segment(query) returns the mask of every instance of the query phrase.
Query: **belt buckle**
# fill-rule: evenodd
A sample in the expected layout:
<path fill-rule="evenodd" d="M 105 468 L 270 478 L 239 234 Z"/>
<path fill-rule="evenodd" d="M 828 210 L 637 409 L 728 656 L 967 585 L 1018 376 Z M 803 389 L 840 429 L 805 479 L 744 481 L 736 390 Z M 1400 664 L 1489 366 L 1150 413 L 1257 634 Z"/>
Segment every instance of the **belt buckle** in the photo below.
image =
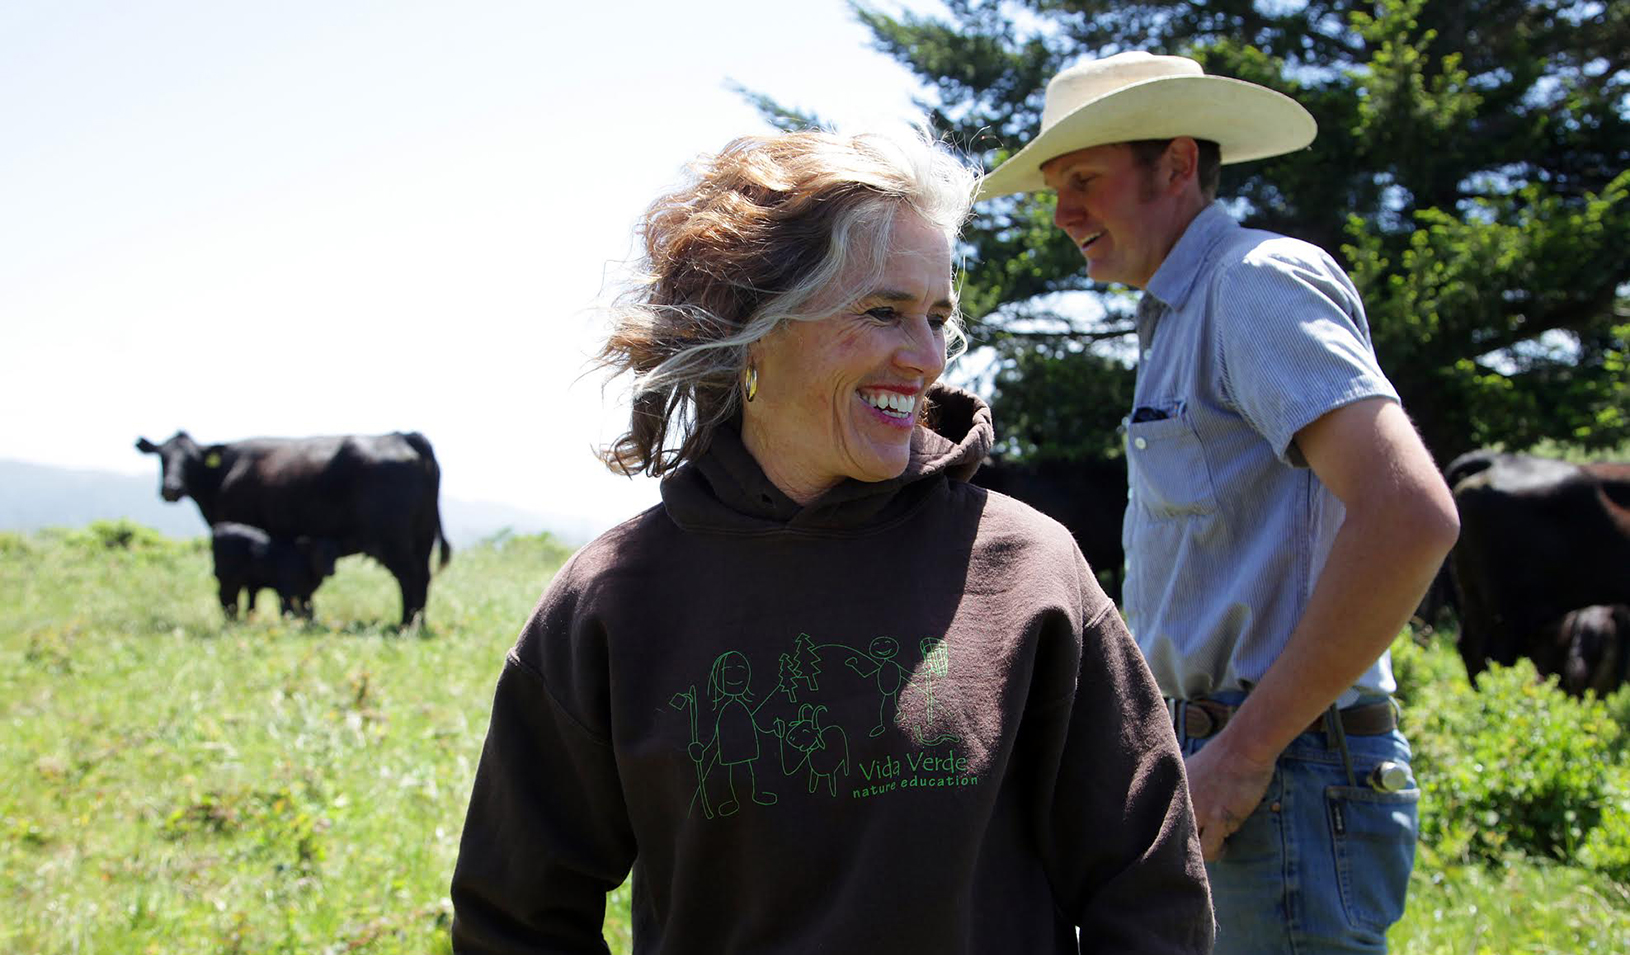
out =
<path fill-rule="evenodd" d="M 1205 725 L 1202 730 L 1195 738 L 1204 739 L 1209 739 L 1217 734 L 1221 729 L 1227 717 L 1219 716 L 1210 706 L 1197 706 L 1193 708 L 1204 718 Z M 1185 723 L 1187 718 L 1185 713 Z"/>

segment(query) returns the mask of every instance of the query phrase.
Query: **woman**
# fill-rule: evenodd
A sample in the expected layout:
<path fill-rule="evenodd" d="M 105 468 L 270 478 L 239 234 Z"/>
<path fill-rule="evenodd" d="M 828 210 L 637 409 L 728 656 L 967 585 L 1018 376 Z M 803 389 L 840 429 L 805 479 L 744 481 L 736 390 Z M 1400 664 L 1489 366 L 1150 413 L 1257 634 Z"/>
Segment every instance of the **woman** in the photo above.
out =
<path fill-rule="evenodd" d="M 452 885 L 457 952 L 599 952 L 605 895 L 633 871 L 632 928 L 636 952 L 1066 953 L 1092 951 L 1207 952 L 1212 936 L 1211 911 L 1175 738 L 1146 666 L 1066 530 L 1022 504 L 965 483 L 993 442 L 988 409 L 972 395 L 937 385 L 950 345 L 961 346 L 950 254 L 970 201 L 974 174 L 930 142 L 807 132 L 738 140 L 696 166 L 689 184 L 654 203 L 642 223 L 647 279 L 622 305 L 601 359 L 635 378 L 630 430 L 603 455 L 614 471 L 663 475 L 662 503 L 586 545 L 557 575 L 505 661 Z"/>

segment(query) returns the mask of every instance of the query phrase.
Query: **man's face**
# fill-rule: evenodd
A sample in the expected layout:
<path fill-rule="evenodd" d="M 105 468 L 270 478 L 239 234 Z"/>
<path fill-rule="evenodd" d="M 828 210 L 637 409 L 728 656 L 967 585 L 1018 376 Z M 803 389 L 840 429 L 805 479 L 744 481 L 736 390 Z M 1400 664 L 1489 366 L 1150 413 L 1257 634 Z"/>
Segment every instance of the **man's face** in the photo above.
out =
<path fill-rule="evenodd" d="M 1056 225 L 1070 236 L 1086 259 L 1089 277 L 1096 281 L 1144 288 L 1187 225 L 1187 219 L 1178 223 L 1175 190 L 1162 188 L 1171 150 L 1154 169 L 1140 164 L 1130 146 L 1118 143 L 1091 147 L 1059 156 L 1042 165 L 1044 180 L 1057 193 Z"/>

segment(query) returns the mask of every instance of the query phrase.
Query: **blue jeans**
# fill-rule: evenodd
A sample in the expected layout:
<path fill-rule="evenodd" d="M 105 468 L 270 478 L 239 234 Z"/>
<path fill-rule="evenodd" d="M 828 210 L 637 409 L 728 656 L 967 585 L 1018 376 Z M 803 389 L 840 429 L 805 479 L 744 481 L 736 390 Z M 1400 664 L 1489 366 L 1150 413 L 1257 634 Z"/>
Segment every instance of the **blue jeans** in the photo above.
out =
<path fill-rule="evenodd" d="M 1382 792 L 1366 784 L 1370 774 L 1383 759 L 1409 766 L 1410 748 L 1401 733 L 1346 737 L 1357 785 L 1350 787 L 1340 749 L 1321 732 L 1299 735 L 1280 757 L 1264 799 L 1239 830 L 1226 841 L 1222 859 L 1206 865 L 1217 917 L 1217 955 L 1386 953 L 1385 930 L 1403 914 L 1409 877 L 1414 861 L 1420 791 L 1413 779 L 1400 792 Z M 1207 741 L 1179 737 L 1186 756 L 1198 752 Z"/>

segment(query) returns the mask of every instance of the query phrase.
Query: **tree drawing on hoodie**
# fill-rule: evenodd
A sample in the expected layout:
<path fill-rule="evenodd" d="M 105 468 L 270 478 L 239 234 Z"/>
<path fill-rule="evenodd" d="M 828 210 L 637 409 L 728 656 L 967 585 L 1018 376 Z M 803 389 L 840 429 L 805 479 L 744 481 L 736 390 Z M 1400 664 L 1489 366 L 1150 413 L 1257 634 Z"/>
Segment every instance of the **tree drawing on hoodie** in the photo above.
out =
<path fill-rule="evenodd" d="M 794 644 L 794 654 L 790 657 L 782 656 L 788 671 L 788 679 L 785 684 L 790 702 L 798 703 L 798 686 L 803 685 L 811 694 L 819 690 L 818 678 L 822 671 L 819 652 L 811 637 L 806 633 L 800 633 Z"/>
<path fill-rule="evenodd" d="M 720 654 L 712 664 L 706 694 L 712 705 L 713 735 L 707 742 L 694 738 L 687 749 L 697 768 L 699 796 L 706 811 L 708 807 L 706 781 L 716 767 L 723 767 L 729 798 L 718 806 L 717 815 L 728 816 L 739 811 L 738 780 L 744 780 L 748 797 L 757 805 L 776 805 L 777 795 L 759 789 L 754 765 L 761 754 L 759 735 L 767 733 L 777 735 L 774 730 L 760 727 L 756 716 L 764 704 L 783 688 L 779 685 L 755 705 L 751 694 L 752 667 L 745 654 L 732 650 Z"/>

